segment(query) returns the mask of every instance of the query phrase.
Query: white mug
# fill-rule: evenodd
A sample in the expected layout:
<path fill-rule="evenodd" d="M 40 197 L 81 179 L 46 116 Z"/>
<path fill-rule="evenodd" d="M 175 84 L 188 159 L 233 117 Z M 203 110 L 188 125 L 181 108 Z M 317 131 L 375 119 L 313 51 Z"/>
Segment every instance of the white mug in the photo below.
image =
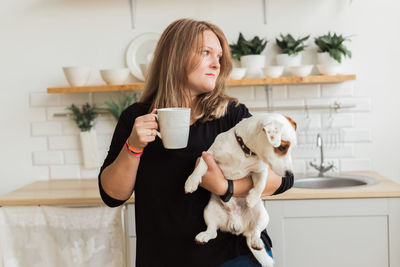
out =
<path fill-rule="evenodd" d="M 157 134 L 162 140 L 163 146 L 167 149 L 178 149 L 187 147 L 190 127 L 190 108 L 162 108 L 157 110 L 157 114 L 153 114 L 157 119 L 160 131 L 159 133 L 157 130 Z"/>

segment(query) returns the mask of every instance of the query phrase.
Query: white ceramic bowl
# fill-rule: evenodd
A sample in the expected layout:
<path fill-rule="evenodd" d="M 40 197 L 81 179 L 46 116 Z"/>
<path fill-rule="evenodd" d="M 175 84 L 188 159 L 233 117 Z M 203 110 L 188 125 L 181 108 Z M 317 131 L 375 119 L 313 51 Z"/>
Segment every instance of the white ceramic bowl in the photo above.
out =
<path fill-rule="evenodd" d="M 341 65 L 331 64 L 319 64 L 321 65 L 317 65 L 318 70 L 321 74 L 328 75 L 336 75 L 341 73 L 342 69 L 341 70 Z"/>
<path fill-rule="evenodd" d="M 314 65 L 303 65 L 299 66 L 292 66 L 288 68 L 293 76 L 298 76 L 303 77 L 307 76 L 311 73 L 313 66 Z"/>
<path fill-rule="evenodd" d="M 68 67 L 64 67 L 62 68 L 66 78 L 70 86 L 82 86 L 86 85 L 89 79 L 91 71 L 91 68 L 87 66 L 70 66 Z"/>
<path fill-rule="evenodd" d="M 284 69 L 284 66 L 267 66 L 263 68 L 264 75 L 267 77 L 272 78 L 276 78 L 280 77 L 283 73 Z"/>
<path fill-rule="evenodd" d="M 129 69 L 127 68 L 118 68 L 114 69 L 104 69 L 100 70 L 100 73 L 103 80 L 109 85 L 113 85 L 124 84 L 126 81 L 129 75 Z"/>
<path fill-rule="evenodd" d="M 239 80 L 243 78 L 245 76 L 246 72 L 246 68 L 240 68 L 234 67 L 234 69 L 233 67 L 230 75 L 230 79 L 235 80 Z"/>

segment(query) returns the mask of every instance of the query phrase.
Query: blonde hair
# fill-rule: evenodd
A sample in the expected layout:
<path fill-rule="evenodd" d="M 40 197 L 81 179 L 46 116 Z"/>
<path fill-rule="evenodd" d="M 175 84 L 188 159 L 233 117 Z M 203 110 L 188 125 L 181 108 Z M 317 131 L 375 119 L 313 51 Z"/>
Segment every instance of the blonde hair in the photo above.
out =
<path fill-rule="evenodd" d="M 229 45 L 221 29 L 215 25 L 204 21 L 198 21 L 191 19 L 180 19 L 170 24 L 163 32 L 159 40 L 155 50 L 153 60 L 148 73 L 145 86 L 140 102 L 150 104 L 149 112 L 155 108 L 176 107 L 190 107 L 191 103 L 190 91 L 184 89 L 188 81 L 188 76 L 197 66 L 200 62 L 194 62 L 191 56 L 194 48 L 197 52 L 203 44 L 203 32 L 209 30 L 213 32 L 218 38 L 222 48 L 223 53 L 220 62 L 220 73 L 217 78 L 215 88 L 211 91 L 197 96 L 194 107 L 196 115 L 196 119 L 202 118 L 203 122 L 219 118 L 225 114 L 229 100 L 237 103 L 237 99 L 230 97 L 225 94 L 225 83 L 232 69 L 232 62 Z"/>

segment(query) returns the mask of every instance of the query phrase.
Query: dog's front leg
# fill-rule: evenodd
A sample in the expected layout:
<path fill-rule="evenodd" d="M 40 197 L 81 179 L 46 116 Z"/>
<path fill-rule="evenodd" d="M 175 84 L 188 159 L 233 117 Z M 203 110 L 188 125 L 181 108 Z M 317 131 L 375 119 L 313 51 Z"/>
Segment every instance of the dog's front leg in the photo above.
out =
<path fill-rule="evenodd" d="M 251 176 L 253 183 L 253 187 L 249 192 L 248 197 L 247 195 L 246 200 L 248 207 L 252 208 L 260 201 L 262 193 L 264 190 L 266 185 L 268 173 L 268 168 L 265 168 L 265 170 L 261 172 L 257 173 L 252 173 Z"/>
<path fill-rule="evenodd" d="M 202 177 L 206 172 L 208 168 L 208 167 L 206 163 L 201 156 L 200 159 L 199 163 L 191 175 L 190 175 L 185 183 L 185 192 L 187 193 L 191 193 L 197 190 L 199 184 L 201 183 Z"/>

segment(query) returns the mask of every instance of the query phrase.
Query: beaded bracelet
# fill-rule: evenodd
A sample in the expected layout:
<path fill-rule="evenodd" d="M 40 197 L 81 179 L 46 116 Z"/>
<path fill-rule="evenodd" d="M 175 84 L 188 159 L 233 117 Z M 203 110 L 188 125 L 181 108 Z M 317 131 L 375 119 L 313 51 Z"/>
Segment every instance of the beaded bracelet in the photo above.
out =
<path fill-rule="evenodd" d="M 135 156 L 136 157 L 140 157 L 142 155 L 143 151 L 143 149 L 139 150 L 134 149 L 133 147 L 129 145 L 129 143 L 128 138 L 125 143 L 125 147 L 127 148 L 128 152 Z"/>

